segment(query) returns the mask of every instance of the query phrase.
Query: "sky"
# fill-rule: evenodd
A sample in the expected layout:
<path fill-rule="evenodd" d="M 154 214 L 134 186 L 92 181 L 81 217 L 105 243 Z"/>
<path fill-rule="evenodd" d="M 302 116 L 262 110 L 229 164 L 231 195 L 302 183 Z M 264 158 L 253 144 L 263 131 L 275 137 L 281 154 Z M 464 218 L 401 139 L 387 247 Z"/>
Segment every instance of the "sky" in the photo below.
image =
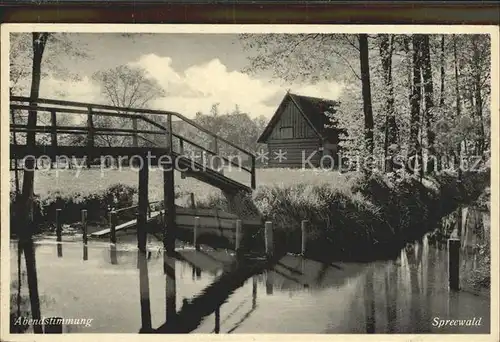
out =
<path fill-rule="evenodd" d="M 299 94 L 332 99 L 336 99 L 341 95 L 342 85 L 334 80 L 321 82 L 316 84 L 304 83 L 286 83 L 273 77 L 272 72 L 260 72 L 256 74 L 247 74 L 242 72 L 243 68 L 249 65 L 249 52 L 245 51 L 236 34 L 151 34 L 128 37 L 112 33 L 70 33 L 70 40 L 89 53 L 90 58 L 84 59 L 69 58 L 63 54 L 57 57 L 61 65 L 79 74 L 79 81 L 60 79 L 52 75 L 42 81 L 40 97 L 54 98 L 95 103 L 105 103 L 98 85 L 93 82 L 91 77 L 96 71 L 110 69 L 122 64 L 143 68 L 148 76 L 156 81 L 164 89 L 166 96 L 155 100 L 150 104 L 151 108 L 178 112 L 188 117 L 193 117 L 197 111 L 208 113 L 213 104 L 219 103 L 219 108 L 224 112 L 233 110 L 237 106 L 253 118 L 263 116 L 271 118 L 287 90 Z M 64 92 L 63 98 L 60 91 Z"/>

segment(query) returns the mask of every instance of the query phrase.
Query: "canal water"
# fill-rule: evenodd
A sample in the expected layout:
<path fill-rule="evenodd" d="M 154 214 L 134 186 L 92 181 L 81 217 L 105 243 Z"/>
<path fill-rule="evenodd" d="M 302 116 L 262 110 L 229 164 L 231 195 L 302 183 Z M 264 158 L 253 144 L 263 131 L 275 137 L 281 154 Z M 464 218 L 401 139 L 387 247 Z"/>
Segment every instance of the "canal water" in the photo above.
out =
<path fill-rule="evenodd" d="M 397 260 L 366 264 L 348 263 L 325 264 L 288 254 L 272 268 L 249 278 L 243 285 L 227 295 L 226 301 L 218 307 L 202 308 L 208 312 L 192 332 L 197 333 L 490 333 L 490 300 L 488 296 L 479 296 L 466 291 L 450 292 L 447 285 L 447 250 L 429 246 L 425 237 L 423 242 L 403 250 Z M 138 333 L 144 318 L 144 303 L 149 302 L 152 328 L 157 328 L 168 320 L 168 306 L 172 311 L 172 297 L 175 302 L 173 310 L 179 312 L 195 298 L 203 296 L 206 288 L 215 282 L 222 273 L 230 269 L 234 256 L 229 252 L 222 250 L 179 248 L 178 258 L 165 260 L 159 246 L 152 245 L 146 269 L 140 267 L 135 244 L 120 243 L 114 250 L 106 243 L 90 241 L 87 249 L 79 242 L 64 242 L 59 245 L 53 240 L 45 238 L 35 241 L 35 252 L 41 317 L 59 317 L 91 320 L 91 324 L 65 324 L 62 330 L 66 333 Z M 19 311 L 23 317 L 31 315 L 24 257 L 21 262 L 20 287 L 18 281 L 17 243 L 13 241 L 11 245 L 11 313 Z M 474 320 L 475 326 L 436 326 L 439 319 L 453 319 Z M 173 266 L 174 272 L 166 275 L 164 271 L 165 261 Z"/>

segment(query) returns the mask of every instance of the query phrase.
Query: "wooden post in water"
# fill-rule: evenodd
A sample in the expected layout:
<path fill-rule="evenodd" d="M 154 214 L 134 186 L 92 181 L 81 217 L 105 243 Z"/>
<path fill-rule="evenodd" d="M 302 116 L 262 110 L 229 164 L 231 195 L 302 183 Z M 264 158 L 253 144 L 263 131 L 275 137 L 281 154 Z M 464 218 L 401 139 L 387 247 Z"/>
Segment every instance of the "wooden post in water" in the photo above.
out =
<path fill-rule="evenodd" d="M 83 209 L 81 211 L 82 230 L 82 240 L 85 245 L 88 243 L 88 238 L 87 215 L 87 210 Z"/>
<path fill-rule="evenodd" d="M 143 159 L 139 172 L 138 203 L 137 229 L 137 233 L 138 247 L 139 251 L 146 252 L 147 232 L 147 216 L 149 203 L 148 202 L 148 193 L 149 173 L 148 166 Z"/>
<path fill-rule="evenodd" d="M 460 239 L 454 238 L 448 239 L 448 269 L 449 289 L 453 291 L 458 291 L 460 288 L 459 282 L 460 278 L 459 279 L 460 255 Z"/>
<path fill-rule="evenodd" d="M 61 213 L 61 209 L 56 209 L 56 233 L 57 249 L 57 253 L 58 257 L 62 257 L 63 256 L 62 249 L 62 242 L 61 244 L 62 238 L 62 226 L 60 214 Z"/>
<path fill-rule="evenodd" d="M 194 209 L 196 208 L 195 197 L 194 198 L 194 193 L 190 193 L 190 196 L 191 208 Z"/>
<path fill-rule="evenodd" d="M 117 212 L 113 211 L 109 213 L 110 235 L 110 243 L 115 244 L 116 242 L 116 221 L 117 223 L 116 213 Z"/>
<path fill-rule="evenodd" d="M 265 224 L 265 251 L 267 256 L 269 257 L 273 255 L 273 231 L 272 222 L 270 221 L 266 221 Z"/>
<path fill-rule="evenodd" d="M 307 235 L 307 227 L 308 221 L 306 220 L 302 220 L 301 225 L 301 231 L 302 235 L 301 242 L 301 255 L 304 256 L 306 251 Z"/>
<path fill-rule="evenodd" d="M 200 249 L 200 247 L 197 240 L 198 232 L 198 230 L 200 226 L 200 217 L 195 217 L 194 220 L 193 239 L 193 244 L 195 248 L 195 250 L 199 251 Z"/>
<path fill-rule="evenodd" d="M 56 223 L 56 236 L 57 242 L 61 242 L 62 240 L 62 226 L 60 221 L 61 219 L 60 217 L 61 209 L 56 209 L 56 215 L 55 219 Z"/>
<path fill-rule="evenodd" d="M 240 248 L 241 239 L 242 229 L 242 221 L 239 219 L 237 219 L 236 222 L 235 241 L 235 251 L 238 251 Z"/>

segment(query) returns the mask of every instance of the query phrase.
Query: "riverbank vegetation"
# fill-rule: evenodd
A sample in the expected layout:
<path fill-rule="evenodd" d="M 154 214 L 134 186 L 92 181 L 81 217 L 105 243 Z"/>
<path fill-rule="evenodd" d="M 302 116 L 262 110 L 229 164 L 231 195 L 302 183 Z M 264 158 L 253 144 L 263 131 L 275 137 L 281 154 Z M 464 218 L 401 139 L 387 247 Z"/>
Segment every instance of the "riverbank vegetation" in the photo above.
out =
<path fill-rule="evenodd" d="M 414 176 L 400 177 L 394 174 L 375 173 L 370 176 L 360 172 L 341 173 L 315 170 L 259 169 L 259 186 L 250 197 L 248 202 L 254 215 L 273 222 L 275 230 L 277 247 L 293 253 L 300 253 L 301 221 L 307 219 L 309 228 L 307 249 L 315 258 L 356 259 L 379 257 L 390 257 L 406 243 L 420 238 L 440 225 L 441 218 L 452 213 L 460 205 L 466 205 L 476 200 L 489 184 L 489 172 L 465 173 L 460 185 L 455 175 L 443 173 L 438 176 L 421 178 Z M 72 190 L 78 187 L 50 187 L 52 176 L 46 173 L 39 176 L 46 178 L 48 188 L 38 187 L 35 205 L 35 214 L 40 231 L 54 228 L 55 210 L 60 208 L 62 223 L 78 223 L 81 209 L 88 209 L 88 220 L 107 225 L 108 208 L 122 208 L 137 204 L 136 171 L 115 172 L 93 183 L 85 181 L 97 174 L 99 170 L 82 170 L 81 179 L 59 180 L 60 184 L 75 184 L 81 181 L 88 185 L 85 190 Z M 179 197 L 191 191 L 195 193 L 197 207 L 214 208 L 230 211 L 227 201 L 219 191 L 202 184 L 193 187 L 194 181 L 177 184 Z M 11 195 L 11 226 L 14 233 L 16 225 L 15 195 Z M 152 189 L 161 189 L 161 173 L 150 180 Z M 151 190 L 150 201 L 161 200 L 160 190 Z M 261 231 L 248 243 L 259 244 L 263 240 Z M 116 180 L 124 183 L 115 184 Z"/>
<path fill-rule="evenodd" d="M 391 175 L 374 174 L 367 176 L 361 173 L 337 174 L 335 182 L 298 182 L 294 184 L 261 186 L 255 191 L 250 202 L 264 220 L 272 221 L 275 231 L 277 248 L 282 248 L 289 252 L 300 252 L 301 220 L 308 220 L 308 230 L 307 248 L 309 256 L 322 259 L 365 260 L 394 257 L 406 243 L 420 239 L 426 233 L 433 231 L 439 224 L 442 217 L 454 211 L 460 204 L 464 205 L 477 199 L 489 182 L 489 172 L 465 174 L 461 184 L 457 183 L 456 175 L 446 174 L 426 178 L 421 181 L 419 177 L 396 178 Z M 203 206 L 228 210 L 227 203 L 223 197 L 211 197 Z M 256 238 L 253 231 L 252 236 L 255 241 L 264 241 Z"/>

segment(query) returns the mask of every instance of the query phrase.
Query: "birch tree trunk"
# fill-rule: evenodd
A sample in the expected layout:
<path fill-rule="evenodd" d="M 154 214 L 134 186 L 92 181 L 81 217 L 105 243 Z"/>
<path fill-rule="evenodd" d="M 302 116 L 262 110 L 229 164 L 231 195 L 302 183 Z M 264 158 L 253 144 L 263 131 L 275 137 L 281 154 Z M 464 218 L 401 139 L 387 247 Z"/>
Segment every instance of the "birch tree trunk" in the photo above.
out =
<path fill-rule="evenodd" d="M 386 93 L 385 96 L 385 103 L 384 107 L 386 119 L 385 124 L 384 152 L 385 156 L 385 163 L 384 167 L 386 172 L 393 172 L 393 162 L 392 157 L 395 152 L 393 146 L 397 145 L 397 141 L 398 129 L 395 116 L 394 101 L 394 89 L 392 77 L 392 60 L 394 37 L 392 34 L 390 38 L 388 34 L 381 34 L 379 37 L 379 48 L 383 73 L 384 83 Z"/>
<path fill-rule="evenodd" d="M 360 62 L 362 89 L 365 130 L 365 145 L 369 156 L 373 156 L 374 145 L 373 132 L 374 125 L 372 104 L 371 99 L 371 93 L 370 76 L 369 63 L 368 40 L 367 34 L 359 34 L 358 38 L 359 40 Z"/>

